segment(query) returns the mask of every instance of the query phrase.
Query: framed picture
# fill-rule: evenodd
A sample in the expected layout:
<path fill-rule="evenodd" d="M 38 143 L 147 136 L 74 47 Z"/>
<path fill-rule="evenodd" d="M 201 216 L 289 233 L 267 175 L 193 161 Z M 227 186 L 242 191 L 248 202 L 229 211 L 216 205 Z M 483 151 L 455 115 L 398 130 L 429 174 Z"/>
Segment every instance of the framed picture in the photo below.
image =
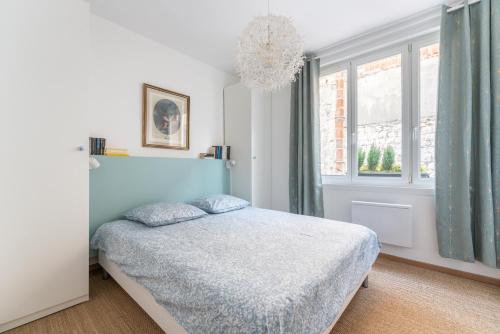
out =
<path fill-rule="evenodd" d="M 189 125 L 190 97 L 185 95 L 147 84 L 143 84 L 143 137 L 142 135 L 143 146 L 150 147 L 184 150 L 189 150 Z"/>

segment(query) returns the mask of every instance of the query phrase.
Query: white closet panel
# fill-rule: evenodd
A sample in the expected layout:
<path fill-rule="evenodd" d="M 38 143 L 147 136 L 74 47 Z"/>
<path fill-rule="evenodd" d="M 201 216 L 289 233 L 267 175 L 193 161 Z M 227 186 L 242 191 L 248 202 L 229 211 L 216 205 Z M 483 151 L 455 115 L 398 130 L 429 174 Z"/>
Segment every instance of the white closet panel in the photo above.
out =
<path fill-rule="evenodd" d="M 225 88 L 224 92 L 225 138 L 225 144 L 231 146 L 231 154 L 237 165 L 231 169 L 232 194 L 250 200 L 254 206 L 264 208 L 271 208 L 271 94 L 256 90 L 250 90 L 241 84 L 236 84 Z"/>
<path fill-rule="evenodd" d="M 236 161 L 236 165 L 231 168 L 230 176 L 231 178 L 231 193 L 235 196 L 245 199 L 252 202 L 252 170 L 251 113 L 251 92 L 240 84 L 229 86 L 224 89 L 224 119 L 225 145 L 231 145 L 231 159 Z"/>
<path fill-rule="evenodd" d="M 88 143 L 87 110 L 87 99 L 89 4 L 82 0 L 7 0 L 1 2 L 0 19 L 0 38 L 2 45 L 0 57 L 0 147 L 2 158 L 0 168 L 0 332 L 74 304 L 88 299 L 88 152 L 77 151 L 77 147 Z"/>
<path fill-rule="evenodd" d="M 252 184 L 253 202 L 254 205 L 261 208 L 271 208 L 271 97 L 269 93 L 265 93 L 261 91 L 253 91 L 252 95 L 252 174 L 253 180 Z"/>

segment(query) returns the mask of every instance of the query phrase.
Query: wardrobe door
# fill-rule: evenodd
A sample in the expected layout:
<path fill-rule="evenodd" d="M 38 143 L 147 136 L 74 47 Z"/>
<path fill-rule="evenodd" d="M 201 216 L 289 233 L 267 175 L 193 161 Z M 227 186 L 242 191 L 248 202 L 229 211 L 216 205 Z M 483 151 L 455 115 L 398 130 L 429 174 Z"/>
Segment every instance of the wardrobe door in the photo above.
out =
<path fill-rule="evenodd" d="M 74 304 L 88 300 L 88 152 L 76 149 L 81 145 L 87 146 L 88 132 L 86 113 L 87 99 L 89 4 L 82 0 L 4 0 L 0 6 L 0 38 L 2 45 L 0 56 L 0 264 L 0 332 Z"/>
<path fill-rule="evenodd" d="M 253 90 L 252 93 L 252 154 L 252 204 L 257 207 L 271 209 L 271 153 L 271 147 L 272 143 L 271 136 L 272 117 L 271 100 L 271 93 L 267 93 L 260 90 Z"/>
<path fill-rule="evenodd" d="M 251 110 L 251 91 L 241 84 L 236 84 L 224 88 L 224 119 L 225 145 L 231 146 L 231 159 L 236 160 L 236 165 L 231 168 L 230 176 L 231 178 L 231 194 L 252 202 L 252 140 L 251 127 L 252 123 Z"/>

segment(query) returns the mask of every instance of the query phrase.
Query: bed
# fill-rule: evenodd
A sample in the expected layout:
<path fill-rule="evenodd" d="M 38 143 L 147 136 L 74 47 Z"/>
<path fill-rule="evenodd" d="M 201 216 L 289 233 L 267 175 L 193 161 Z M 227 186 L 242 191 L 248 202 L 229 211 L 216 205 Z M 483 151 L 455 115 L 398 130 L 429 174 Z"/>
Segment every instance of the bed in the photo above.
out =
<path fill-rule="evenodd" d="M 379 252 L 379 244 L 375 232 L 358 225 L 249 207 L 244 209 L 204 217 L 172 225 L 152 228 L 139 223 L 125 220 L 118 220 L 100 226 L 92 239 L 92 247 L 99 250 L 99 263 L 159 325 L 168 334 L 203 333 L 329 333 L 332 328 L 358 289 L 367 278 L 368 273 Z"/>

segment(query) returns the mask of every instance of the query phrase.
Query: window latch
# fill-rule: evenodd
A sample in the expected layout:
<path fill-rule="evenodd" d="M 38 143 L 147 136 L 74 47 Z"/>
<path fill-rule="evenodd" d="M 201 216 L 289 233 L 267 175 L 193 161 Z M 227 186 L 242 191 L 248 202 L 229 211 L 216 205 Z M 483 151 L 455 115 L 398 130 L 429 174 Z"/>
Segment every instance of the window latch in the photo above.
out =
<path fill-rule="evenodd" d="M 412 135 L 412 141 L 415 142 L 416 142 L 418 138 L 418 134 L 419 128 L 418 126 L 414 126 L 413 128 Z"/>

